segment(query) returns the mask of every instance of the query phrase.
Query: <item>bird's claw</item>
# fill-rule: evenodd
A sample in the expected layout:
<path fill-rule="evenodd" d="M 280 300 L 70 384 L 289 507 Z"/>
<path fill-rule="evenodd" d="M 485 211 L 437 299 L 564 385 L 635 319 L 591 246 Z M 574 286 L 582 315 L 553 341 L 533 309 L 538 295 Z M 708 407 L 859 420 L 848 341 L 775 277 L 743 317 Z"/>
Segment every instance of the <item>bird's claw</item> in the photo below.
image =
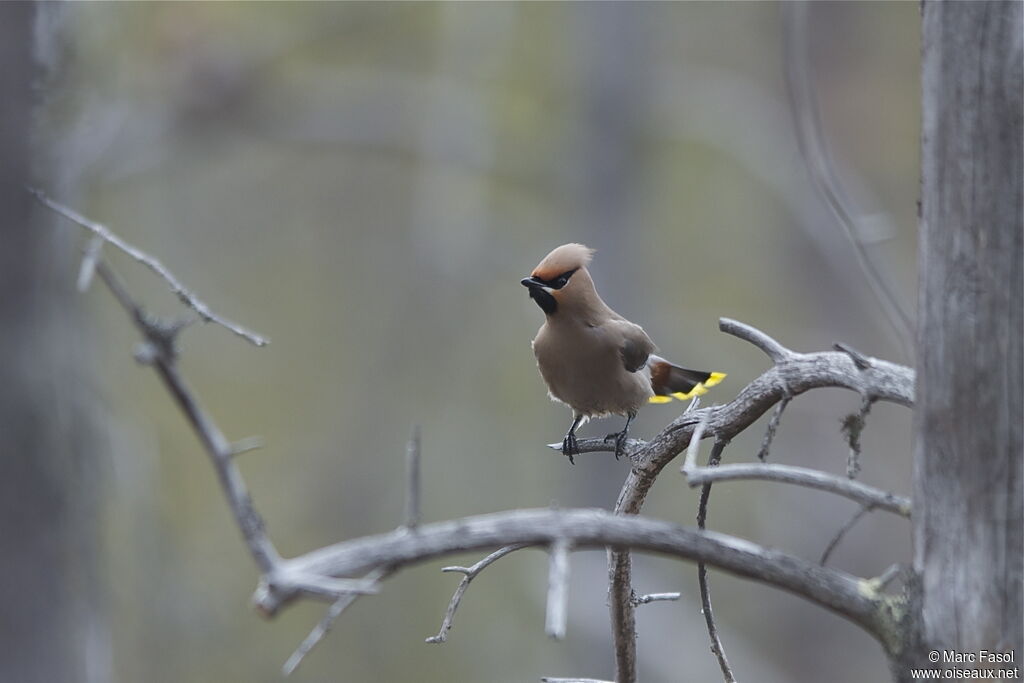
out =
<path fill-rule="evenodd" d="M 605 442 L 612 440 L 615 442 L 615 448 L 614 452 L 616 460 L 619 460 L 621 456 L 625 454 L 625 447 L 627 435 L 625 431 L 622 431 L 609 434 L 604 437 Z"/>
<path fill-rule="evenodd" d="M 579 452 L 576 436 L 570 433 L 565 436 L 562 445 L 562 453 L 569 458 L 570 464 L 574 464 L 574 454 L 578 454 Z"/>
<path fill-rule="evenodd" d="M 626 434 L 627 433 L 623 432 L 616 437 L 615 444 L 615 456 L 616 460 L 619 460 L 621 456 L 625 454 Z"/>

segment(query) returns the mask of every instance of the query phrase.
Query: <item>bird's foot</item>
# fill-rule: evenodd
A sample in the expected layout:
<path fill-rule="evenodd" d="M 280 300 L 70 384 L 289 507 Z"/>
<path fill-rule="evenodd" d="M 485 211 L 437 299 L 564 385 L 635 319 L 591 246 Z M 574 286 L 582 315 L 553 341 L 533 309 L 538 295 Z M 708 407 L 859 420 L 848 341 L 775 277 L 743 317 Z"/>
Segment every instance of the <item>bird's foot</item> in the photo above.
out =
<path fill-rule="evenodd" d="M 569 458 L 570 464 L 574 464 L 574 454 L 578 454 L 579 452 L 577 441 L 575 434 L 570 433 L 565 436 L 562 445 L 562 453 Z"/>
<path fill-rule="evenodd" d="M 627 436 L 627 431 L 622 431 L 609 434 L 604 437 L 604 441 L 606 442 L 614 440 L 615 444 L 615 450 L 614 452 L 616 460 L 619 460 L 621 456 L 625 454 L 625 448 Z"/>

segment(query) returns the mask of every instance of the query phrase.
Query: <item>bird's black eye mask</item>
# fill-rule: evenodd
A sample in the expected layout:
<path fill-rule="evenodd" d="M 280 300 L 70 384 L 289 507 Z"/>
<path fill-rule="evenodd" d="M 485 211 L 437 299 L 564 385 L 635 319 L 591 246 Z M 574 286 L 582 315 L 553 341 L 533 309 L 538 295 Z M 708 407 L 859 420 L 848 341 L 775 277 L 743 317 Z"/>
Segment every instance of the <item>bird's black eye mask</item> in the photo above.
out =
<path fill-rule="evenodd" d="M 529 287 L 529 295 L 547 315 L 553 314 L 557 309 L 557 302 L 548 290 L 560 290 L 567 284 L 572 276 L 579 269 L 577 268 L 565 272 L 550 280 L 544 280 L 535 276 L 523 280 L 522 285 Z"/>
<path fill-rule="evenodd" d="M 561 274 L 557 277 L 551 280 L 542 280 L 536 277 L 532 278 L 538 283 L 556 290 L 562 289 L 566 285 L 573 274 L 579 270 L 577 267 Z"/>

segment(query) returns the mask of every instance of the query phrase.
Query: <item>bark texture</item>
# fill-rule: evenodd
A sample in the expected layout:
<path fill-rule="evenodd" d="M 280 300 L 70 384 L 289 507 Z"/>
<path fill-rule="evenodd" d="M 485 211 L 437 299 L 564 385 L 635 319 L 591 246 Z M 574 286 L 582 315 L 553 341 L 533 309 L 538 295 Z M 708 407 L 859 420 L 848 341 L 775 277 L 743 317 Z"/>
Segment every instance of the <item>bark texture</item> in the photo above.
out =
<path fill-rule="evenodd" d="M 921 583 L 911 613 L 910 644 L 900 665 L 922 664 L 929 649 L 974 652 L 983 649 L 1024 651 L 1022 600 L 1022 514 L 1022 284 L 1022 87 L 1022 3 L 998 2 L 927 2 L 923 7 L 922 166 L 917 396 L 918 404 L 914 469 L 914 567 Z M 909 679 L 905 666 L 896 678 Z"/>

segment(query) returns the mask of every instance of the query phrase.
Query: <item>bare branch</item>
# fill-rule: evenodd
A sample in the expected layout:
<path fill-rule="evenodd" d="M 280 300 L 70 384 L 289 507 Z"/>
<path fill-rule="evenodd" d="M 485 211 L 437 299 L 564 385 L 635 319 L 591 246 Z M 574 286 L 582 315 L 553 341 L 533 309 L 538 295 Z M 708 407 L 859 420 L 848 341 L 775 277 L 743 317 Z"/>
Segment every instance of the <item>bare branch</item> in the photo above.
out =
<path fill-rule="evenodd" d="M 328 609 L 325 615 L 287 660 L 282 668 L 283 675 L 288 676 L 293 673 L 306 656 L 322 639 L 345 610 L 359 598 L 362 593 L 352 593 L 338 598 Z M 373 584 L 377 583 L 387 577 L 391 572 L 386 569 L 378 569 L 368 573 L 364 580 Z"/>
<path fill-rule="evenodd" d="M 614 442 L 603 439 L 586 439 L 577 441 L 578 447 L 574 454 L 575 455 L 586 453 L 609 452 L 614 452 Z M 629 438 L 624 441 L 623 449 L 626 455 L 632 459 L 632 454 L 640 450 L 647 442 L 639 439 Z M 546 444 L 547 447 L 560 453 L 561 455 L 562 447 L 562 442 L 556 443 Z"/>
<path fill-rule="evenodd" d="M 697 565 L 699 587 L 703 614 L 711 643 L 711 650 L 718 661 L 725 683 L 736 683 L 735 679 L 722 645 L 714 618 L 707 575 L 707 566 L 702 562 Z M 698 506 L 697 521 L 698 529 L 702 530 L 706 528 L 707 509 L 712 485 L 710 481 L 703 486 Z M 713 469 L 719 465 L 726 442 L 716 439 L 708 460 L 707 469 Z M 691 439 L 691 444 L 688 450 L 687 461 L 696 456 L 694 444 L 699 444 L 700 436 L 695 431 L 695 438 Z M 697 429 L 703 431 L 704 422 Z"/>
<path fill-rule="evenodd" d="M 608 549 L 609 577 L 609 585 L 608 598 L 613 636 L 616 671 L 616 681 L 631 683 L 636 681 L 636 661 L 635 594 L 632 587 L 631 576 L 631 553 L 627 547 L 612 547 Z M 623 514 L 616 507 L 616 514 Z"/>
<path fill-rule="evenodd" d="M 419 524 L 421 517 L 421 476 L 420 472 L 421 438 L 421 430 L 419 425 L 414 425 L 407 449 L 406 465 L 407 473 L 407 489 L 405 523 L 406 528 L 415 529 Z"/>
<path fill-rule="evenodd" d="M 459 572 L 465 574 L 450 601 L 438 633 L 434 636 L 426 638 L 425 643 L 442 643 L 446 641 L 448 633 L 451 629 L 454 615 L 469 585 L 480 572 L 491 564 L 514 551 L 529 547 L 531 544 L 514 544 L 502 548 L 490 554 L 470 567 L 451 566 L 443 568 L 442 572 Z"/>
<path fill-rule="evenodd" d="M 766 334 L 751 326 L 729 318 L 720 318 L 719 327 L 721 331 L 749 342 L 766 353 L 775 364 L 781 363 L 797 355 Z"/>
<path fill-rule="evenodd" d="M 830 492 L 850 499 L 869 507 L 882 509 L 906 517 L 910 517 L 911 507 L 910 499 L 845 478 L 806 468 L 777 464 L 745 463 L 721 465 L 715 468 L 704 468 L 695 466 L 688 457 L 681 471 L 687 477 L 689 486 L 694 487 L 715 481 L 748 480 L 763 480 L 787 483 Z"/>
<path fill-rule="evenodd" d="M 282 572 L 344 577 L 357 576 L 378 567 L 399 568 L 449 554 L 505 545 L 549 545 L 560 540 L 571 544 L 573 550 L 601 547 L 634 548 L 706 563 L 734 574 L 779 587 L 811 600 L 877 633 L 888 618 L 873 599 L 860 592 L 860 578 L 737 538 L 631 515 L 624 516 L 597 509 L 558 510 L 535 509 L 509 511 L 421 525 L 414 535 L 403 529 L 338 543 L 283 562 Z M 273 611 L 281 604 L 267 601 L 295 598 L 280 591 L 256 596 L 266 610 Z"/>
<path fill-rule="evenodd" d="M 94 235 L 86 248 L 80 267 L 76 285 L 79 292 L 86 292 L 92 281 L 95 271 L 96 265 L 101 255 L 104 241 L 101 237 Z"/>
<path fill-rule="evenodd" d="M 564 639 L 566 631 L 569 582 L 569 561 L 570 545 L 567 540 L 559 539 L 552 544 L 550 550 L 546 624 L 546 631 L 549 636 L 557 640 Z"/>
<path fill-rule="evenodd" d="M 769 455 L 770 448 L 781 420 L 781 416 L 792 398 L 787 393 L 779 402 L 775 407 L 766 429 L 761 446 L 757 455 L 758 460 L 764 463 Z"/>
<path fill-rule="evenodd" d="M 838 530 L 825 549 L 818 564 L 825 565 L 836 547 L 848 531 L 866 514 L 871 511 L 872 507 L 868 505 L 862 505 L 854 515 Z"/>
<path fill-rule="evenodd" d="M 131 245 L 102 224 L 92 221 L 71 209 L 51 199 L 38 189 L 28 188 L 29 192 L 43 205 L 84 228 L 103 241 L 114 246 L 151 270 L 165 280 L 174 294 L 187 306 L 193 310 L 206 322 L 212 322 L 220 325 L 257 346 L 263 346 L 269 343 L 268 339 L 229 320 L 213 311 L 190 290 L 165 266 L 156 258 Z M 80 289 L 83 281 L 88 285 L 88 278 L 84 275 L 86 271 L 84 260 L 79 279 Z"/>
<path fill-rule="evenodd" d="M 611 682 L 597 679 L 581 678 L 567 678 L 543 677 L 541 679 L 542 683 L 613 683 Z"/>
<path fill-rule="evenodd" d="M 635 596 L 632 601 L 634 606 L 645 605 L 653 602 L 664 601 L 678 601 L 681 597 L 681 593 L 677 592 L 667 592 L 663 593 L 657 593 L 647 594 L 640 596 Z"/>

